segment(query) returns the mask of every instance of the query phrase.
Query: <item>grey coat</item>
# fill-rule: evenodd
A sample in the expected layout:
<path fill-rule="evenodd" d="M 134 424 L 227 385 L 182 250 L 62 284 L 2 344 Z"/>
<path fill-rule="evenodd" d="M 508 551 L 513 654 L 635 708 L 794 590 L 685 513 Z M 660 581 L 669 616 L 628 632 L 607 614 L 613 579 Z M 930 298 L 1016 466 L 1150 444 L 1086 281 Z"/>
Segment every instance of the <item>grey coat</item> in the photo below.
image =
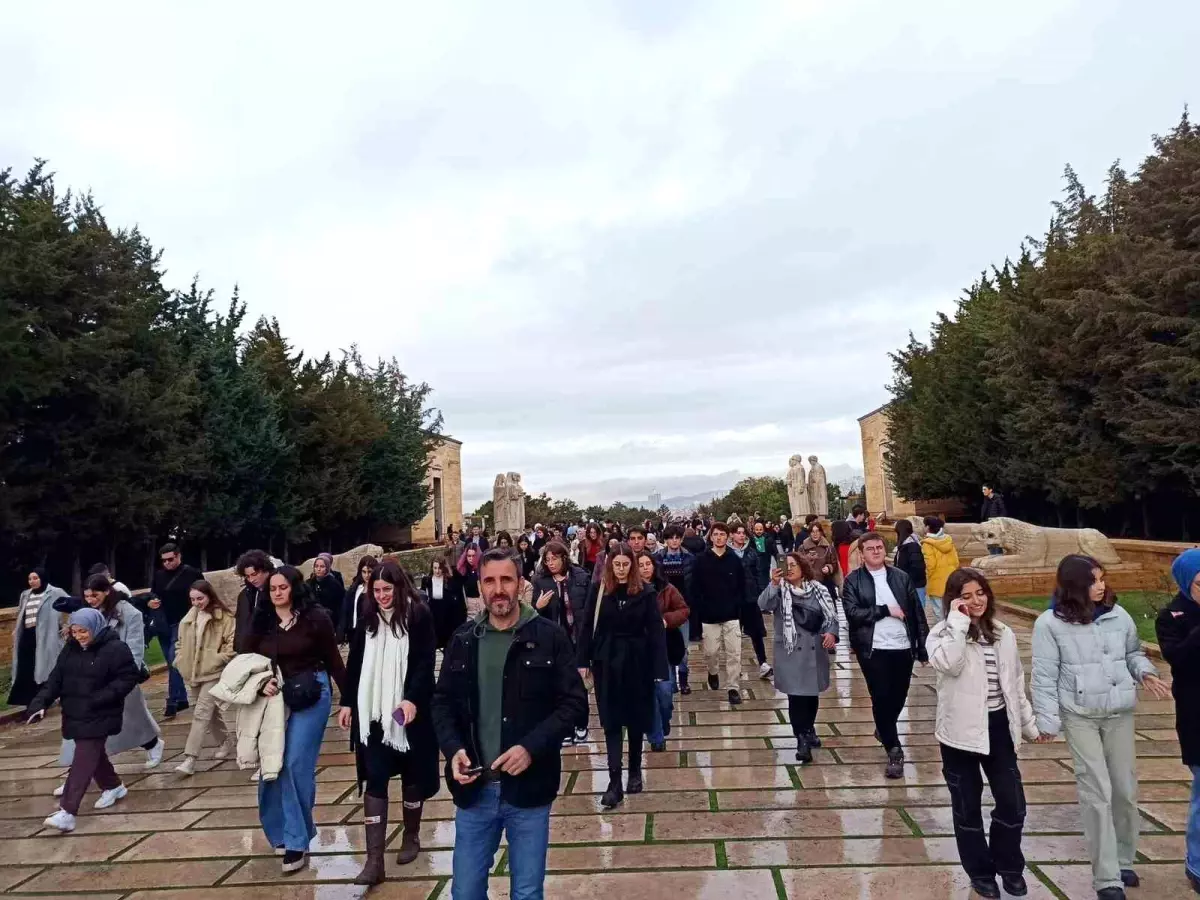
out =
<path fill-rule="evenodd" d="M 758 606 L 763 612 L 773 612 L 774 636 L 774 683 L 779 692 L 795 696 L 817 696 L 830 686 L 830 653 L 821 646 L 823 635 L 830 634 L 837 638 L 839 631 L 836 608 L 826 588 L 818 582 L 810 581 L 807 585 L 807 591 L 799 604 L 825 613 L 821 632 L 814 634 L 797 627 L 792 652 L 787 653 L 784 629 L 784 617 L 780 608 L 782 594 L 780 586 L 771 584 L 758 596 Z"/>
<path fill-rule="evenodd" d="M 36 648 L 34 674 L 34 683 L 43 684 L 47 681 L 63 647 L 60 624 L 60 613 L 53 609 L 54 600 L 67 596 L 62 589 L 47 584 L 41 605 L 38 610 L 36 624 Z M 24 612 L 32 592 L 27 589 L 20 596 L 14 628 L 11 681 L 17 683 L 18 649 L 24 626 Z"/>

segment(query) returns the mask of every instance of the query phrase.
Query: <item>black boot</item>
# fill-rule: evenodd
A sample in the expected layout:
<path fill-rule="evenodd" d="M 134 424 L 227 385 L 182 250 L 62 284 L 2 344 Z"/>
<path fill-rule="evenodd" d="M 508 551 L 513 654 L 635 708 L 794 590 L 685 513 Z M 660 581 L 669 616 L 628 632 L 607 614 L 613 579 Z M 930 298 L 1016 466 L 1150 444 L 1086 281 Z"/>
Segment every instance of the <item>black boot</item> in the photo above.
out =
<path fill-rule="evenodd" d="M 621 784 L 621 776 L 619 771 L 614 775 L 610 772 L 610 783 L 608 788 L 601 798 L 601 806 L 605 809 L 613 809 L 622 803 L 624 799 L 624 793 Z"/>
<path fill-rule="evenodd" d="M 981 877 L 971 879 L 971 887 L 976 894 L 988 900 L 999 900 L 1001 894 L 994 877 Z"/>
<path fill-rule="evenodd" d="M 1021 873 L 1016 875 L 1001 875 L 1001 880 L 1004 892 L 1013 897 L 1025 897 L 1028 893 L 1028 887 L 1025 878 Z"/>
<path fill-rule="evenodd" d="M 402 842 L 397 855 L 397 863 L 401 865 L 409 864 L 415 860 L 421 850 L 419 835 L 423 809 L 423 804 L 419 802 L 411 806 L 406 801 L 403 805 L 403 831 Z"/>
<path fill-rule="evenodd" d="M 809 764 L 813 762 L 813 757 L 811 749 L 806 739 L 803 735 L 798 738 L 796 760 L 802 764 Z"/>
<path fill-rule="evenodd" d="M 388 799 L 364 794 L 364 825 L 367 856 L 365 865 L 353 883 L 361 885 L 375 885 L 383 882 L 385 878 L 385 869 L 384 850 L 388 825 Z"/>
<path fill-rule="evenodd" d="M 717 690 L 719 685 L 719 679 L 717 675 L 709 674 L 707 681 L 710 690 Z"/>
<path fill-rule="evenodd" d="M 626 792 L 631 795 L 642 793 L 644 787 L 643 777 L 640 768 L 635 769 L 631 768 L 629 774 Z"/>
<path fill-rule="evenodd" d="M 684 679 L 679 682 L 679 690 L 682 695 L 691 695 L 692 690 L 687 680 Z"/>
<path fill-rule="evenodd" d="M 807 730 L 805 734 L 805 738 L 809 746 L 813 748 L 820 748 L 822 743 L 816 732 L 815 727 Z"/>

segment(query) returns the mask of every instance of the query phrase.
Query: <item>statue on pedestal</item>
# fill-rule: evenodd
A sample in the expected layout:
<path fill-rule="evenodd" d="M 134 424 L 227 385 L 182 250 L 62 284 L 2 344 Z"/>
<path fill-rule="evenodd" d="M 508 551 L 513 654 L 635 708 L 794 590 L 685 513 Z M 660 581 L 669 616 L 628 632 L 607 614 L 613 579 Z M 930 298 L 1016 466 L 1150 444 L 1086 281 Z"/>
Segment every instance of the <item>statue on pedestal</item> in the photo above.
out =
<path fill-rule="evenodd" d="M 786 479 L 791 516 L 793 520 L 799 519 L 803 523 L 803 518 L 811 512 L 808 482 L 801 455 L 797 454 L 792 456 L 789 461 L 789 466 Z"/>
<path fill-rule="evenodd" d="M 498 474 L 494 481 L 493 495 L 494 515 L 494 533 L 506 531 L 516 540 L 525 529 L 525 497 L 519 473 L 511 472 L 504 474 Z"/>
<path fill-rule="evenodd" d="M 811 512 L 824 518 L 828 518 L 829 508 L 827 478 L 824 466 L 820 464 L 816 455 L 808 456 L 809 470 L 807 483 L 808 487 L 808 496 Z"/>

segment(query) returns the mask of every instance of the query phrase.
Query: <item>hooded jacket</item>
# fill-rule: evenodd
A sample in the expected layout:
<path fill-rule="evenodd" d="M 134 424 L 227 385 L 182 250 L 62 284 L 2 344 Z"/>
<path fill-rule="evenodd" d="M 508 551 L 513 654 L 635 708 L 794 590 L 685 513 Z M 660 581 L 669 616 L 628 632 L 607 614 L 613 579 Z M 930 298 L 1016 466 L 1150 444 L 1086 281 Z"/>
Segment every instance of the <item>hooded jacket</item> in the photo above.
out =
<path fill-rule="evenodd" d="M 108 738 L 121 732 L 126 697 L 138 684 L 138 671 L 129 648 L 111 627 L 106 627 L 94 635 L 87 648 L 83 648 L 74 639 L 67 641 L 47 681 L 27 710 L 28 714 L 47 709 L 56 699 L 62 702 L 62 736 L 69 740 Z"/>
<path fill-rule="evenodd" d="M 927 592 L 930 596 L 943 597 L 947 579 L 960 566 L 960 560 L 952 538 L 940 531 L 937 535 L 927 535 L 921 543 L 921 550 L 924 560 Z"/>
<path fill-rule="evenodd" d="M 268 698 L 260 692 L 273 675 L 271 659 L 260 654 L 246 653 L 234 657 L 224 669 L 217 684 L 212 688 L 210 696 L 221 702 L 233 705 L 236 712 L 237 760 L 240 769 L 261 767 L 262 781 L 274 781 L 282 770 L 287 711 L 281 691 Z"/>
<path fill-rule="evenodd" d="M 1200 765 L 1200 604 L 1191 598 L 1192 583 L 1200 572 L 1200 549 L 1191 549 L 1178 556 L 1172 567 L 1172 572 L 1180 591 L 1172 603 L 1159 611 L 1156 623 L 1156 636 L 1164 659 L 1170 664 L 1173 678 L 1171 687 L 1175 705 L 1176 717 L 1175 727 L 1179 738 L 1183 764 L 1190 766 Z"/>

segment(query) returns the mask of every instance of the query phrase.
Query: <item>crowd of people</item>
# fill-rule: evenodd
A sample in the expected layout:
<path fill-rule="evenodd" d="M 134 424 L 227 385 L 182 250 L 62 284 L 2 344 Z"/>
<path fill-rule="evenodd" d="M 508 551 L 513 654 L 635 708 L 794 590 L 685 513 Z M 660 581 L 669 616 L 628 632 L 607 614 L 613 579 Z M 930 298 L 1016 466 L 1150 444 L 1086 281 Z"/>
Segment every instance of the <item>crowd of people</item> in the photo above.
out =
<path fill-rule="evenodd" d="M 915 667 L 930 666 L 937 679 L 936 727 L 961 864 L 979 896 L 1026 895 L 1022 838 L 1026 806 L 1016 755 L 1022 741 L 1066 740 L 1073 762 L 1097 898 L 1116 900 L 1139 881 L 1134 869 L 1139 824 L 1133 717 L 1139 685 L 1156 698 L 1175 698 L 1183 758 L 1196 777 L 1188 829 L 1187 877 L 1200 893 L 1200 589 L 1200 549 L 1183 552 L 1173 568 L 1180 595 L 1158 616 L 1158 639 L 1175 680 L 1168 688 L 1144 652 L 1134 623 L 1105 582 L 1104 566 L 1084 555 L 1062 560 L 1050 608 L 1035 622 L 1029 691 L 1014 631 L 997 618 L 995 595 L 985 573 L 962 565 L 941 520 L 929 519 L 919 540 L 910 522 L 897 522 L 894 552 L 861 508 L 843 522 L 767 523 L 755 520 L 538 525 L 524 534 L 452 533 L 417 585 L 396 561 L 363 557 L 348 587 L 329 556 L 319 556 L 309 577 L 255 549 L 237 560 L 244 589 L 228 606 L 171 543 L 161 549 L 162 566 L 139 606 L 103 566 L 88 576 L 82 598 L 72 598 L 33 569 L 18 607 L 11 702 L 26 706 L 30 722 L 60 702 L 66 778 L 47 826 L 69 832 L 90 782 L 99 787 L 98 809 L 114 805 L 127 794 L 110 756 L 140 746 L 151 769 L 161 763 L 164 741 L 138 685 L 146 679 L 145 641 L 157 637 L 170 664 L 165 717 L 195 710 L 177 773 L 191 776 L 206 740 L 256 774 L 262 828 L 288 875 L 305 867 L 313 836 L 317 760 L 333 708 L 355 756 L 368 858 L 355 883 L 373 886 L 384 879 L 391 781 L 399 777 L 402 827 L 397 864 L 418 858 L 423 805 L 446 783 L 456 806 L 452 897 L 482 899 L 502 834 L 507 836 L 512 898 L 542 897 L 551 805 L 559 790 L 562 746 L 588 741 L 591 690 L 607 755 L 609 782 L 600 804 L 610 810 L 643 789 L 643 753 L 665 751 L 676 694 L 690 694 L 688 646 L 699 641 L 708 688 L 735 708 L 742 702 L 743 638 L 749 638 L 758 675 L 785 696 L 799 764 L 808 765 L 822 744 L 815 727 L 839 641 L 845 638 L 866 682 L 886 778 L 903 779 L 906 761 L 900 725 Z M 990 833 L 984 830 L 982 804 L 985 780 L 993 799 Z M 771 613 L 770 654 L 763 613 Z"/>

